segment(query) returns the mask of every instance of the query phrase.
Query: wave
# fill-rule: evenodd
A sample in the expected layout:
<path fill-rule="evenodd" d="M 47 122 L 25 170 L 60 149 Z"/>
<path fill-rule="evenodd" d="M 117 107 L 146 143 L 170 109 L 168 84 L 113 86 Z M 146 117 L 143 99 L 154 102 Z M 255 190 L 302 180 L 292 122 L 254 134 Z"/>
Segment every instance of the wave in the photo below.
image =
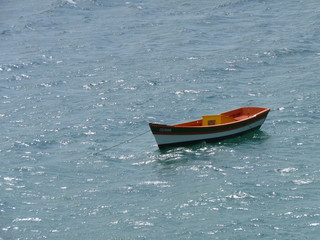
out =
<path fill-rule="evenodd" d="M 315 51 L 301 47 L 302 48 L 286 48 L 272 49 L 264 51 L 261 51 L 256 54 L 258 57 L 277 58 L 285 57 L 289 56 L 302 55 L 315 54 Z"/>

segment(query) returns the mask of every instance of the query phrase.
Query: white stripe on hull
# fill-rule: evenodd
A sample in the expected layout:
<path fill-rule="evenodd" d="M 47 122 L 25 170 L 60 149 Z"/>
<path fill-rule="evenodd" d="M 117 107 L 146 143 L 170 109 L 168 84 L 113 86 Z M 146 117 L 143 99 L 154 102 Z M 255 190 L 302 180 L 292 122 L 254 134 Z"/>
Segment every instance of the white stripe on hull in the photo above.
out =
<path fill-rule="evenodd" d="M 204 140 L 217 138 L 226 137 L 230 135 L 238 134 L 242 132 L 244 132 L 262 125 L 264 123 L 265 119 L 265 118 L 246 126 L 239 128 L 227 131 L 214 133 L 204 134 L 183 135 L 162 135 L 154 134 L 154 136 L 158 145 L 167 144 L 179 143 L 193 141 L 200 141 Z"/>

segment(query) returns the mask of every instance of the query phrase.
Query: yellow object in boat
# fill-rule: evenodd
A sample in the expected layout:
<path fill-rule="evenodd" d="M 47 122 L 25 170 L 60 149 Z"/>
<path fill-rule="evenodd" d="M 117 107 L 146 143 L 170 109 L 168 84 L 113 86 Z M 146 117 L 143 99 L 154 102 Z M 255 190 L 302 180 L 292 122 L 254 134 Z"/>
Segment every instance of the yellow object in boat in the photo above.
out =
<path fill-rule="evenodd" d="M 222 124 L 228 123 L 236 121 L 234 118 L 228 116 L 220 115 L 204 115 L 206 116 L 202 116 L 202 126 L 209 126 L 213 125 Z"/>

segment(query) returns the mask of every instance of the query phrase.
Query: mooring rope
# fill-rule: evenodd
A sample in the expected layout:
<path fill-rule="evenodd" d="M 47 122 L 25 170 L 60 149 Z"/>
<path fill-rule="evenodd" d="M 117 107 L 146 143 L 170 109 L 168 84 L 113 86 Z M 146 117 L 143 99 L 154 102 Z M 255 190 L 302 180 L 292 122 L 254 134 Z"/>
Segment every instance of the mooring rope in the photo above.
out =
<path fill-rule="evenodd" d="M 107 148 L 100 151 L 98 152 L 104 152 L 116 147 L 131 141 L 132 140 L 137 138 L 151 131 L 149 130 L 146 131 L 135 136 L 129 139 L 127 139 L 110 147 Z"/>

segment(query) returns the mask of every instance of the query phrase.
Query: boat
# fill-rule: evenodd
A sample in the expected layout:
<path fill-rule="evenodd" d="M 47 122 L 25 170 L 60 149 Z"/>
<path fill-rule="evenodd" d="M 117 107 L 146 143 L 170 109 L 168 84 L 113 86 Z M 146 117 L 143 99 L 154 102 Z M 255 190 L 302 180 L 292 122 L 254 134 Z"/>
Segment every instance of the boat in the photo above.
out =
<path fill-rule="evenodd" d="M 149 123 L 150 129 L 154 136 L 160 150 L 161 149 L 168 147 L 192 145 L 193 144 L 201 142 L 214 142 L 241 135 L 245 133 L 259 129 L 264 122 L 270 110 L 269 108 L 255 107 L 243 107 L 216 115 L 208 115 L 202 116 L 202 119 L 173 125 L 168 125 L 156 123 Z"/>

